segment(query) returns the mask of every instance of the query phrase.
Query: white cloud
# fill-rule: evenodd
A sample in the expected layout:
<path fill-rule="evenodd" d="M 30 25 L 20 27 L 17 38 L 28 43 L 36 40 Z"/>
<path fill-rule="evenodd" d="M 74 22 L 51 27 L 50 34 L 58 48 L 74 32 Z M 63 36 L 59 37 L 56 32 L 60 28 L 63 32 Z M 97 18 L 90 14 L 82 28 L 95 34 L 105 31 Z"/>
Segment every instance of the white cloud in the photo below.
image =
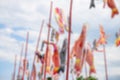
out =
<path fill-rule="evenodd" d="M 47 36 L 47 30 L 46 23 L 48 23 L 49 13 L 49 11 L 50 1 L 46 0 L 4 0 L 0 0 L 0 23 L 5 24 L 6 27 L 0 30 L 0 58 L 4 60 L 7 60 L 13 62 L 14 60 L 14 55 L 17 54 L 19 58 L 20 53 L 21 45 L 23 42 L 25 46 L 26 32 L 29 31 L 30 35 L 30 41 L 28 48 L 28 59 L 32 62 L 35 49 L 39 32 L 39 27 L 40 29 L 42 19 L 45 19 L 45 22 L 42 34 L 41 42 L 42 40 L 46 40 Z M 120 20 L 120 15 L 115 16 L 114 20 L 110 18 L 111 14 L 111 10 L 107 7 L 104 9 L 102 8 L 103 4 L 101 0 L 100 1 L 96 1 L 96 8 L 90 10 L 89 8 L 90 0 L 73 0 L 73 14 L 72 19 L 73 23 L 72 25 L 73 33 L 71 37 L 71 48 L 79 35 L 81 31 L 81 28 L 83 23 L 88 23 L 91 29 L 94 29 L 90 31 L 92 32 L 93 34 L 96 26 L 97 28 L 100 23 L 104 25 L 106 27 L 111 29 L 114 28 L 118 28 L 120 24 L 119 22 Z M 119 56 L 120 56 L 119 52 L 120 52 L 119 46 L 117 49 L 115 46 L 108 46 L 106 47 L 106 51 L 108 62 L 108 64 L 111 64 L 111 61 L 120 61 Z M 98 54 L 99 53 L 94 53 L 95 60 L 95 64 L 98 71 L 97 76 L 98 74 L 100 79 L 101 77 L 103 80 L 103 75 L 101 71 L 101 68 L 103 71 L 104 63 L 103 59 L 103 55 L 102 53 Z M 56 7 L 57 6 L 63 8 L 65 15 L 68 15 L 69 11 L 69 1 L 71 0 L 64 1 L 66 0 L 59 0 L 61 1 L 54 0 L 54 6 L 52 7 Z M 109 75 L 116 75 L 120 73 L 118 72 L 116 72 L 120 68 L 110 67 L 110 72 L 114 72 L 113 71 L 115 72 L 111 74 Z M 53 12 L 52 19 L 52 24 L 58 31 L 58 26 L 55 21 L 54 17 L 54 13 Z M 64 38 L 67 37 L 67 34 L 66 34 L 62 36 L 61 35 L 59 44 L 60 46 L 63 44 L 61 44 Z M 24 39 L 24 41 L 20 41 L 19 39 L 15 37 L 11 37 L 12 33 L 13 34 L 20 37 Z M 115 0 L 118 8 L 120 12 L 120 6 L 119 4 L 120 0 Z M 88 34 L 88 40 L 92 39 L 93 35 L 89 35 L 89 32 Z M 22 28 L 22 30 L 14 30 L 14 28 Z M 41 47 L 41 43 L 40 41 L 40 45 Z"/>
<path fill-rule="evenodd" d="M 119 62 L 120 60 L 119 58 L 120 54 L 117 52 L 120 52 L 120 49 L 115 46 L 107 46 L 106 49 L 106 53 L 107 57 L 106 55 L 108 69 L 108 73 L 109 77 L 112 76 L 119 75 L 119 72 L 120 68 L 118 67 L 112 66 L 110 65 L 115 65 L 111 62 L 113 61 L 114 62 Z M 95 63 L 95 64 L 97 71 L 97 75 L 99 78 L 100 80 L 102 78 L 103 79 L 105 75 L 104 66 L 104 58 L 103 54 L 105 53 L 94 53 Z M 118 71 L 118 72 L 115 71 L 119 70 Z"/>

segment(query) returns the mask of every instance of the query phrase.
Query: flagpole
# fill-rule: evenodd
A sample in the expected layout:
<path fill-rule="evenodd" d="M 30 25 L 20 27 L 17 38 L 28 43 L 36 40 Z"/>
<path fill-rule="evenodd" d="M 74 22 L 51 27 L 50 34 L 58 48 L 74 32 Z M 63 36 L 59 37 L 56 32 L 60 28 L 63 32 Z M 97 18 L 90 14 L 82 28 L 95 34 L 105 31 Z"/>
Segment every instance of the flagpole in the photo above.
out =
<path fill-rule="evenodd" d="M 50 10 L 49 19 L 48 30 L 47 39 L 48 44 L 49 42 L 50 30 L 51 22 L 52 14 L 53 2 L 51 0 L 50 6 Z M 44 76 L 44 80 L 46 80 L 46 71 L 47 61 L 46 59 L 45 61 L 45 67 Z M 47 44 L 46 53 L 46 58 L 47 60 L 48 53 L 49 48 Z"/>
<path fill-rule="evenodd" d="M 103 45 L 104 53 L 104 58 L 105 70 L 106 80 L 108 80 L 108 76 L 107 65 L 106 53 L 105 49 L 105 45 Z"/>
<path fill-rule="evenodd" d="M 40 39 L 41 41 L 41 34 L 43 29 L 44 21 L 43 19 L 42 22 L 39 34 L 37 43 L 36 48 L 36 50 L 38 50 Z"/>
<path fill-rule="evenodd" d="M 36 51 L 38 51 L 39 44 L 41 37 L 42 29 L 43 31 L 44 20 L 42 20 L 41 28 L 40 29 L 38 38 L 36 46 Z M 34 54 L 33 64 L 32 65 L 32 69 L 30 77 L 30 80 L 32 80 L 32 74 L 33 68 L 35 61 L 36 58 L 36 54 Z"/>
<path fill-rule="evenodd" d="M 68 49 L 67 62 L 67 67 L 66 76 L 66 80 L 69 80 L 69 61 L 70 49 L 70 45 L 71 33 L 72 20 L 72 8 L 73 0 L 70 0 L 70 4 L 69 17 L 69 26 L 68 39 Z"/>
<path fill-rule="evenodd" d="M 85 54 L 85 55 L 84 59 L 85 57 L 83 65 L 84 63 L 85 65 L 85 75 L 87 79 L 87 66 L 85 60 L 86 62 L 86 56 L 87 58 L 88 51 L 86 50 L 84 54 Z"/>
<path fill-rule="evenodd" d="M 28 43 L 29 36 L 29 32 L 27 32 L 26 42 L 25 53 L 25 58 L 24 59 L 26 60 L 27 55 Z M 24 80 L 25 70 L 25 65 L 23 67 L 23 71 L 22 80 Z M 24 62 L 22 63 L 25 64 Z"/>
<path fill-rule="evenodd" d="M 87 79 L 87 66 L 85 62 L 85 73 Z"/>
<path fill-rule="evenodd" d="M 22 44 L 21 52 L 20 56 L 19 65 L 17 78 L 19 79 L 20 77 L 20 70 L 22 58 L 23 50 L 24 45 Z"/>
<path fill-rule="evenodd" d="M 15 80 L 16 70 L 16 63 L 17 55 L 15 55 L 14 67 L 13 77 L 12 80 Z"/>

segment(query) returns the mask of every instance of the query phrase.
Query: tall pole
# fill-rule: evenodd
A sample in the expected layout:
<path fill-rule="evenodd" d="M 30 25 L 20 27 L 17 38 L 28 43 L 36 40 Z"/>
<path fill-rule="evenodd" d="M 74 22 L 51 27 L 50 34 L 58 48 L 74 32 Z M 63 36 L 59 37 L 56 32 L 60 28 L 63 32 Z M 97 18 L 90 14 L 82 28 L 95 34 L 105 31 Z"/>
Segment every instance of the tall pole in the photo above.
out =
<path fill-rule="evenodd" d="M 85 75 L 87 79 L 87 66 L 85 61 Z"/>
<path fill-rule="evenodd" d="M 50 30 L 51 23 L 52 13 L 53 2 L 51 0 L 50 9 L 49 20 L 48 29 L 47 42 L 49 43 Z M 46 71 L 47 61 L 46 59 L 45 61 L 45 67 L 44 76 L 44 80 L 46 80 Z M 48 53 L 49 48 L 47 44 L 46 53 L 46 58 L 47 60 Z"/>
<path fill-rule="evenodd" d="M 24 45 L 22 43 L 22 46 L 20 56 L 19 65 L 17 78 L 20 78 L 20 70 L 22 58 L 23 50 Z"/>
<path fill-rule="evenodd" d="M 84 57 L 84 62 L 83 62 L 85 65 L 85 75 L 87 79 L 87 70 L 86 59 L 88 52 L 89 51 L 85 50 Z"/>
<path fill-rule="evenodd" d="M 43 19 L 41 26 L 39 33 L 39 34 L 36 46 L 36 52 L 38 50 L 39 44 L 41 37 L 41 35 L 44 23 L 44 21 Z M 35 58 L 36 60 L 36 54 L 34 54 L 33 64 L 32 65 L 32 69 L 31 73 L 30 80 L 32 80 L 32 72 L 34 68 Z"/>
<path fill-rule="evenodd" d="M 66 80 L 69 80 L 69 61 L 70 49 L 70 45 L 71 33 L 72 20 L 72 8 L 73 0 L 70 0 L 70 4 L 69 17 L 69 26 L 68 39 L 68 49 L 67 62 L 67 67 L 66 76 Z"/>
<path fill-rule="evenodd" d="M 25 49 L 25 55 L 24 59 L 26 60 L 27 54 L 28 44 L 29 36 L 29 32 L 27 32 L 26 44 Z M 24 80 L 25 70 L 25 62 L 23 62 L 24 66 L 23 67 L 23 71 L 22 80 Z"/>
<path fill-rule="evenodd" d="M 16 70 L 16 65 L 17 55 L 15 55 L 14 67 L 13 77 L 12 80 L 15 80 Z"/>
<path fill-rule="evenodd" d="M 105 69 L 106 80 L 108 80 L 108 76 L 107 65 L 106 53 L 105 49 L 105 45 L 103 45 L 104 53 L 104 57 Z"/>
<path fill-rule="evenodd" d="M 43 29 L 44 21 L 43 19 L 42 21 L 41 28 L 40 29 L 38 38 L 36 46 L 36 50 L 38 50 L 40 39 L 41 41 L 41 34 Z"/>

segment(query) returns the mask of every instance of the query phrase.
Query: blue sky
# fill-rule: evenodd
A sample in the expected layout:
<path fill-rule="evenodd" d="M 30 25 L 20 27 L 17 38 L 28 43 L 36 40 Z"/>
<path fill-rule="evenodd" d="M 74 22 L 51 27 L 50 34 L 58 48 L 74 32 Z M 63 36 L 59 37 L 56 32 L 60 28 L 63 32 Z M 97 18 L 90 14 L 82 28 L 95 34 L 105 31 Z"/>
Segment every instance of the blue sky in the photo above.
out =
<path fill-rule="evenodd" d="M 24 42 L 25 45 L 26 34 L 28 30 L 30 34 L 28 49 L 28 55 L 27 57 L 31 64 L 32 62 L 35 49 L 38 35 L 40 26 L 43 19 L 45 20 L 44 29 L 43 27 L 42 37 L 41 41 L 44 40 L 46 39 L 47 26 L 46 23 L 48 23 L 49 13 L 50 0 L 4 0 L 0 0 L 0 79 L 3 80 L 7 80 L 11 79 L 11 77 L 13 70 L 14 59 L 14 55 L 17 54 L 18 58 L 17 59 L 17 63 L 18 65 L 20 55 L 21 47 L 21 46 Z M 92 41 L 96 38 L 96 40 L 99 36 L 99 24 L 103 24 L 106 33 L 111 35 L 109 39 L 108 37 L 108 43 L 106 46 L 106 50 L 108 65 L 109 79 L 112 80 L 119 80 L 120 78 L 120 57 L 119 59 L 120 53 L 120 47 L 116 47 L 114 44 L 115 37 L 115 33 L 120 27 L 120 15 L 115 16 L 112 20 L 111 17 L 111 11 L 108 7 L 107 5 L 105 9 L 103 9 L 103 4 L 102 0 L 97 0 L 95 1 L 96 7 L 97 8 L 89 9 L 90 0 L 73 0 L 73 7 L 72 26 L 72 30 L 73 32 L 71 40 L 71 48 L 72 46 L 79 35 L 83 24 L 86 23 L 88 24 L 87 41 L 91 43 L 92 45 Z M 95 64 L 97 71 L 96 77 L 97 76 L 99 80 L 105 80 L 104 71 L 104 66 L 103 55 L 104 54 L 95 52 L 94 56 L 95 60 Z M 53 0 L 53 7 L 59 7 L 63 9 L 66 16 L 68 15 L 69 7 L 69 1 L 71 0 Z M 58 26 L 56 22 L 55 23 L 54 13 L 52 16 L 52 24 L 56 30 L 58 30 Z M 60 42 L 59 40 L 60 47 L 64 38 L 67 37 L 67 33 L 66 33 L 60 37 Z M 120 0 L 115 0 L 115 2 L 119 11 L 120 11 Z M 42 43 L 40 41 L 40 46 L 41 44 Z"/>

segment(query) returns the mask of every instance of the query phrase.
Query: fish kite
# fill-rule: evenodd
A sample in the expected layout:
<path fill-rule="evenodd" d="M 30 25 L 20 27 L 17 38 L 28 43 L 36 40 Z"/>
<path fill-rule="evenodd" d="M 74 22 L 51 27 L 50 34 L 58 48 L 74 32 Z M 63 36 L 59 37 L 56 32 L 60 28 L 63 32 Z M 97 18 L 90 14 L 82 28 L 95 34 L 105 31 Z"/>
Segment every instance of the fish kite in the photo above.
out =
<path fill-rule="evenodd" d="M 47 44 L 49 48 L 48 49 L 48 56 L 47 53 L 45 53 L 44 58 L 45 63 L 46 61 L 47 59 L 46 69 L 46 73 L 51 74 L 50 72 L 51 66 L 52 53 L 52 49 L 50 45 Z"/>
<path fill-rule="evenodd" d="M 55 31 L 56 30 L 52 29 L 51 36 L 51 41 L 54 41 Z"/>
<path fill-rule="evenodd" d="M 115 17 L 114 16 L 119 14 L 119 12 L 117 8 L 114 0 L 104 0 L 104 6 L 103 6 L 104 8 L 107 2 L 108 7 L 111 9 L 112 13 L 111 14 L 111 18 Z"/>
<path fill-rule="evenodd" d="M 57 45 L 53 43 L 50 44 L 53 45 L 53 49 L 54 47 L 53 53 L 52 60 L 54 68 L 53 69 L 53 75 L 57 74 L 58 72 L 59 74 L 60 64 L 60 57 Z"/>
<path fill-rule="evenodd" d="M 60 57 L 57 45 L 54 43 L 49 43 L 46 41 L 43 42 L 49 45 L 52 45 L 53 47 L 53 53 L 52 57 L 53 67 L 53 75 L 55 75 L 59 73 L 60 65 Z"/>
<path fill-rule="evenodd" d="M 93 6 L 95 9 L 95 1 L 93 0 L 91 0 L 90 7 L 89 6 L 90 10 Z"/>
<path fill-rule="evenodd" d="M 68 33 L 69 29 L 68 24 L 64 16 L 63 11 L 61 8 L 56 7 L 55 10 L 55 18 L 58 24 L 60 33 L 64 33 L 64 31 L 65 29 Z"/>
<path fill-rule="evenodd" d="M 67 39 L 64 39 L 62 47 L 60 53 L 60 60 L 61 64 L 60 66 L 60 70 L 59 73 L 60 71 L 64 72 L 65 68 L 66 59 L 67 47 L 68 44 Z"/>
<path fill-rule="evenodd" d="M 81 59 L 82 53 L 85 43 L 87 30 L 87 25 L 84 24 L 82 28 L 82 30 L 81 34 L 77 40 L 76 40 L 72 49 L 71 56 L 73 57 L 74 55 L 76 59 L 74 69 L 75 67 L 75 71 L 78 76 L 80 75 L 82 66 L 81 65 Z"/>
<path fill-rule="evenodd" d="M 115 43 L 117 47 L 120 46 L 120 32 L 117 32 L 116 34 L 116 38 Z"/>
<path fill-rule="evenodd" d="M 100 36 L 97 42 L 98 47 L 99 45 L 103 45 L 107 44 L 107 39 L 108 37 L 105 33 L 104 29 L 102 25 L 100 25 Z"/>
<path fill-rule="evenodd" d="M 97 41 L 96 38 L 93 42 L 93 45 L 92 52 L 95 51 L 99 52 L 103 52 L 103 50 L 99 50 L 98 47 Z"/>
<path fill-rule="evenodd" d="M 93 54 L 92 49 L 89 43 L 86 43 L 83 50 L 83 60 L 85 57 L 85 61 L 83 63 L 86 61 L 88 64 L 90 68 L 89 69 L 89 73 L 91 76 L 92 73 L 96 73 L 96 71 L 94 63 L 94 58 Z M 80 65 L 83 66 L 83 65 L 84 64 Z"/>

